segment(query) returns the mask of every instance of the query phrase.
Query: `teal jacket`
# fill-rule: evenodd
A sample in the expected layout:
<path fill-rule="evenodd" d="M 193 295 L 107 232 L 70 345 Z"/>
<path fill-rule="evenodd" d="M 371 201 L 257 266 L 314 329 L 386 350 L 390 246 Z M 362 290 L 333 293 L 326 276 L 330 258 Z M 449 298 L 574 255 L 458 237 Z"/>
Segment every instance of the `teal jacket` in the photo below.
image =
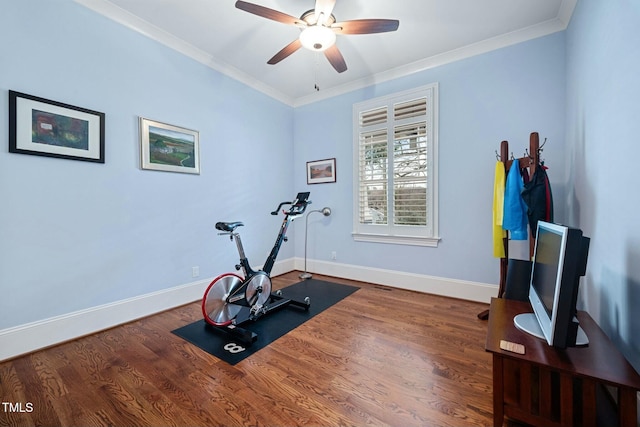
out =
<path fill-rule="evenodd" d="M 528 236 L 527 223 L 527 206 L 521 195 L 524 187 L 523 180 L 521 175 L 518 161 L 516 159 L 512 164 L 507 177 L 506 182 L 504 198 L 503 224 L 503 228 L 509 231 L 512 240 L 527 240 Z"/>

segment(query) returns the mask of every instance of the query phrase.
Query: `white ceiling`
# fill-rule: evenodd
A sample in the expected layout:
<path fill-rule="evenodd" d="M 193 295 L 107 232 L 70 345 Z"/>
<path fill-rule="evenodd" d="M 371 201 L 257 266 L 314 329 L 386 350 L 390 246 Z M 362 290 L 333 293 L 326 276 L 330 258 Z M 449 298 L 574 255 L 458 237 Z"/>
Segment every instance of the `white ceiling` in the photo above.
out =
<path fill-rule="evenodd" d="M 189 56 L 196 60 L 290 105 L 301 105 L 470 56 L 563 30 L 568 24 L 577 0 L 337 0 L 333 13 L 338 21 L 368 18 L 396 19 L 401 21 L 397 32 L 363 35 L 338 35 L 337 45 L 344 57 L 349 70 L 339 74 L 331 66 L 323 54 L 301 49 L 276 65 L 268 65 L 267 61 L 282 48 L 299 36 L 298 28 L 260 17 L 235 8 L 235 0 L 74 0 L 85 6 Z M 256 0 L 250 2 L 298 17 L 307 10 L 313 9 L 315 0 Z M 321 91 L 314 90 L 317 83 Z"/>

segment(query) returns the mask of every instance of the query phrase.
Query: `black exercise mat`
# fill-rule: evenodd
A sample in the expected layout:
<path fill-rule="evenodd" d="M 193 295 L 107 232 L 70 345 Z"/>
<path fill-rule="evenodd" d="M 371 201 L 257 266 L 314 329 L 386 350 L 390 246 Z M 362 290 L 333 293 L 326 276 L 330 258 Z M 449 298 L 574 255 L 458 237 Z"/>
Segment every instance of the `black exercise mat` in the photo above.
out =
<path fill-rule="evenodd" d="M 267 314 L 255 322 L 249 321 L 239 326 L 257 334 L 257 340 L 250 345 L 243 344 L 229 335 L 207 324 L 203 319 L 177 329 L 171 332 L 230 364 L 234 365 L 282 336 L 356 291 L 358 287 L 339 284 L 313 279 L 309 279 L 282 289 L 282 297 L 303 301 L 306 296 L 310 297 L 310 306 L 308 310 L 292 306 L 285 307 Z"/>

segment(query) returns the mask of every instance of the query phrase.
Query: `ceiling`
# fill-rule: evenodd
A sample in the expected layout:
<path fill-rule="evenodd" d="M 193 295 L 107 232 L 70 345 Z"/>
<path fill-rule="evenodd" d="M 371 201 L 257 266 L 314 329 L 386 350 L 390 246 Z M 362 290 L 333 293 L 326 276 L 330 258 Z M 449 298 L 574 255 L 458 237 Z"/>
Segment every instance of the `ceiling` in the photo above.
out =
<path fill-rule="evenodd" d="M 300 32 L 298 28 L 260 17 L 235 8 L 235 0 L 74 0 L 85 6 L 275 98 L 292 106 L 302 105 L 349 91 L 541 36 L 564 30 L 568 24 L 577 0 L 337 0 L 333 13 L 338 21 L 369 18 L 396 19 L 401 22 L 396 32 L 362 35 L 338 35 L 336 44 L 344 56 L 348 70 L 338 74 L 322 54 L 301 49 L 276 65 L 268 65 L 267 61 L 281 49 L 297 38 Z M 297 17 L 314 6 L 315 0 L 250 0 L 250 2 Z"/>

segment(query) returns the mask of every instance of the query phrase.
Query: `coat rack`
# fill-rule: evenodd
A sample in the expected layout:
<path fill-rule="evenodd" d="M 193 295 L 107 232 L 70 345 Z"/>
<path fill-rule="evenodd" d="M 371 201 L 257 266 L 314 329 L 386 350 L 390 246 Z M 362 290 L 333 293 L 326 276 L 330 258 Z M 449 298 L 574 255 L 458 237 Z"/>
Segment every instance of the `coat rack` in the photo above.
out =
<path fill-rule="evenodd" d="M 499 160 L 505 164 L 505 175 L 507 175 L 514 162 L 519 162 L 517 163 L 521 170 L 527 168 L 530 177 L 532 178 L 540 161 L 540 151 L 539 134 L 535 132 L 530 133 L 529 149 L 525 156 L 515 159 L 509 157 L 509 145 L 508 141 L 502 141 L 500 147 Z M 500 259 L 500 277 L 498 297 L 502 298 L 504 294 L 506 286 L 506 280 L 508 265 L 508 259 L 509 237 L 503 238 L 504 252 L 505 256 Z M 529 234 L 529 247 L 530 257 L 532 257 L 535 245 L 535 239 L 531 231 Z M 478 318 L 485 320 L 488 318 L 489 310 L 486 310 L 478 314 Z"/>

